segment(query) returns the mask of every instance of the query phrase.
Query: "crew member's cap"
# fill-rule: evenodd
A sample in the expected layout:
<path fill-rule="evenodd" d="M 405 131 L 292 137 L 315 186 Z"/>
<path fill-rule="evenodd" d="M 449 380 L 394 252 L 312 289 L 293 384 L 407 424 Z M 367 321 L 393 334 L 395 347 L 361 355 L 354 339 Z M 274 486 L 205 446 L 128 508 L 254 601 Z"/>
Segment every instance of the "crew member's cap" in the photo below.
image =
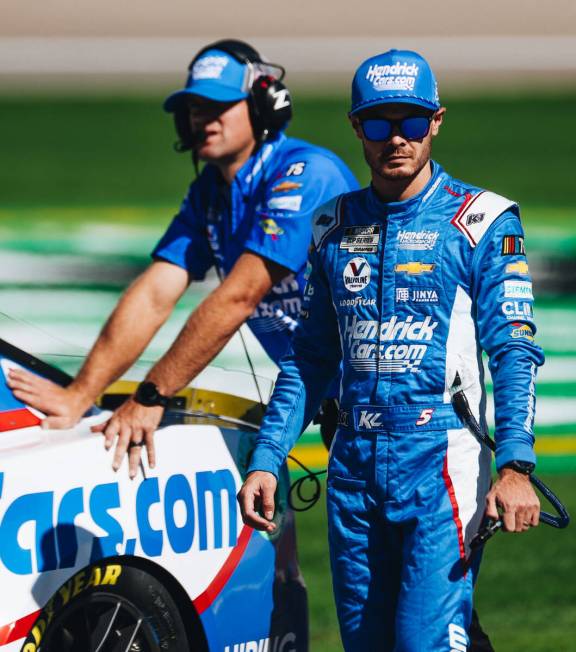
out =
<path fill-rule="evenodd" d="M 210 49 L 203 53 L 192 65 L 184 88 L 173 93 L 166 99 L 163 106 L 166 112 L 175 112 L 190 95 L 198 95 L 213 101 L 226 102 L 238 101 L 246 98 L 249 94 L 251 71 L 249 65 L 242 63 L 225 51 L 214 49 Z"/>
<path fill-rule="evenodd" d="M 433 110 L 439 109 L 440 105 L 436 79 L 427 61 L 420 55 L 413 51 L 393 49 L 370 58 L 362 63 L 356 71 L 352 85 L 352 98 L 351 115 L 371 106 L 388 103 L 403 103 L 414 104 Z"/>

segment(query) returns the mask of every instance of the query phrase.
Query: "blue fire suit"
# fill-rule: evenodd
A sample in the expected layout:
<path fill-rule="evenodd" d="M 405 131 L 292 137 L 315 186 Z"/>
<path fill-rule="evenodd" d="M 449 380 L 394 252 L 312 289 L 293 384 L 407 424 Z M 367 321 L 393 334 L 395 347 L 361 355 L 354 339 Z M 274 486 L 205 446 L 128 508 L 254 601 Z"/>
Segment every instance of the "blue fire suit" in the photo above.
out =
<path fill-rule="evenodd" d="M 342 638 L 346 651 L 415 652 L 466 651 L 474 585 L 479 560 L 470 558 L 469 541 L 479 527 L 490 482 L 490 454 L 464 427 L 451 406 L 449 390 L 458 371 L 475 417 L 486 425 L 482 350 L 488 354 L 494 389 L 498 469 L 511 460 L 533 461 L 534 381 L 544 355 L 534 341 L 533 296 L 518 209 L 515 203 L 452 178 L 432 162 L 432 179 L 421 193 L 403 202 L 383 203 L 371 188 L 342 195 L 320 209 L 315 216 L 311 275 L 307 286 L 301 322 L 290 353 L 281 361 L 281 369 L 249 469 L 275 472 L 314 413 L 330 379 L 342 362 L 340 425 L 330 455 L 327 492 L 332 575 Z"/>
<path fill-rule="evenodd" d="M 280 133 L 261 147 L 239 170 L 231 186 L 227 185 L 215 165 L 206 165 L 197 180 L 192 183 L 178 213 L 151 255 L 156 259 L 168 261 L 187 270 L 194 280 L 202 280 L 209 269 L 216 264 L 220 277 L 227 275 L 243 251 L 251 251 L 292 271 L 265 296 L 247 323 L 271 359 L 277 363 L 288 348 L 301 307 L 301 299 L 306 279 L 306 263 L 311 236 L 312 214 L 317 207 L 337 195 L 358 188 L 357 181 L 343 162 L 330 151 Z"/>

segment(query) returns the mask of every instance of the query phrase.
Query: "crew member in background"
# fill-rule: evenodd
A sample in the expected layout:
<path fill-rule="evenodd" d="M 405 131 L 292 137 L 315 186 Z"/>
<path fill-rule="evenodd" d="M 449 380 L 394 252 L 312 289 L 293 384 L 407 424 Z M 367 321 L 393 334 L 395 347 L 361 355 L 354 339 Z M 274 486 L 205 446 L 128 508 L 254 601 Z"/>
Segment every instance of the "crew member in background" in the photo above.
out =
<path fill-rule="evenodd" d="M 330 151 L 283 134 L 292 113 L 291 96 L 282 82 L 284 68 L 264 62 L 256 50 L 242 41 L 222 40 L 204 47 L 192 61 L 185 87 L 166 98 L 163 108 L 174 116 L 181 151 L 191 151 L 196 170 L 200 160 L 206 164 L 189 189 L 178 213 L 152 253 L 153 263 L 128 287 L 108 320 L 75 380 L 66 390 L 23 370 L 12 370 L 8 382 L 18 398 L 49 415 L 43 427 L 64 428 L 73 426 L 102 392 L 137 360 L 159 328 L 163 325 L 191 281 L 202 280 L 213 266 L 222 281 L 194 311 L 168 351 L 151 369 L 133 396 L 117 409 L 108 422 L 97 428 L 104 432 L 107 449 L 117 441 L 112 465 L 118 470 L 127 451 L 131 478 L 137 473 L 142 446 L 146 446 L 150 467 L 155 467 L 154 434 L 169 398 L 193 379 L 215 357 L 245 321 L 273 361 L 278 362 L 288 348 L 300 312 L 314 209 L 335 195 L 357 188 L 357 181 L 343 162 Z"/>
<path fill-rule="evenodd" d="M 527 477 L 536 462 L 533 449 L 534 385 L 537 367 L 543 363 L 542 350 L 534 343 L 533 298 L 518 207 L 514 202 L 452 178 L 430 157 L 432 140 L 438 134 L 446 113 L 439 101 L 435 78 L 427 62 L 415 52 L 392 50 L 364 61 L 354 76 L 350 117 L 371 171 L 371 187 L 344 194 L 320 208 L 314 217 L 312 263 L 301 324 L 294 337 L 292 351 L 285 357 L 239 499 L 246 525 L 273 532 L 274 497 L 279 467 L 316 410 L 334 375 L 342 364 L 339 426 L 331 451 L 327 482 L 329 537 L 334 591 L 343 643 L 346 652 L 431 652 L 491 649 L 486 639 L 469 647 L 473 588 L 480 561 L 468 547 L 484 516 L 502 518 L 506 531 L 522 532 L 539 523 L 539 502 Z M 476 418 L 485 425 L 482 350 L 487 352 L 494 386 L 497 479 L 491 489 L 490 454 L 463 425 L 451 404 L 450 391 L 458 374 Z"/>

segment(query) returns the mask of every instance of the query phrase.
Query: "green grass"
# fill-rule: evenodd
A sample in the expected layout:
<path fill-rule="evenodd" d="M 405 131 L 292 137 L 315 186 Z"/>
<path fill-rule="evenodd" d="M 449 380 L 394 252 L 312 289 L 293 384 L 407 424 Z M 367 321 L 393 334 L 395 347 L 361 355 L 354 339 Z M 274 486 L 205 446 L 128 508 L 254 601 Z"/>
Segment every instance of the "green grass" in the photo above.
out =
<path fill-rule="evenodd" d="M 541 526 L 522 536 L 498 533 L 487 545 L 475 599 L 483 627 L 489 634 L 497 652 L 576 652 L 576 531 L 573 525 L 561 532 L 546 526 Z M 297 516 L 298 542 L 301 566 L 308 588 L 311 629 L 311 651 L 316 652 L 336 652 L 341 650 L 330 582 L 329 562 L 326 540 L 326 513 L 323 503 Z M 576 475 L 542 477 L 561 497 L 572 514 L 576 513 Z"/>
<path fill-rule="evenodd" d="M 192 173 L 188 155 L 178 155 L 171 150 L 175 138 L 171 117 L 161 111 L 162 97 L 105 98 L 20 98 L 3 96 L 0 106 L 0 122 L 4 125 L 2 147 L 0 151 L 0 181 L 3 207 L 28 207 L 34 215 L 50 207 L 66 207 L 59 219 L 79 219 L 77 212 L 67 213 L 70 206 L 85 207 L 93 214 L 94 207 L 125 206 L 143 207 L 139 217 L 153 222 L 158 216 L 153 207 L 177 207 Z M 542 208 L 549 213 L 547 221 L 560 224 L 570 220 L 574 214 L 573 177 L 573 153 L 576 149 L 576 133 L 572 127 L 576 95 L 541 94 L 500 99 L 472 98 L 447 100 L 448 114 L 441 135 L 435 143 L 434 156 L 454 175 L 514 198 L 529 208 L 541 209 L 534 221 L 542 222 Z M 363 183 L 368 180 L 360 146 L 346 119 L 347 98 L 343 97 L 323 98 L 295 95 L 295 116 L 288 133 L 331 148 L 347 161 Z M 118 215 L 117 220 L 133 221 L 129 210 Z"/>

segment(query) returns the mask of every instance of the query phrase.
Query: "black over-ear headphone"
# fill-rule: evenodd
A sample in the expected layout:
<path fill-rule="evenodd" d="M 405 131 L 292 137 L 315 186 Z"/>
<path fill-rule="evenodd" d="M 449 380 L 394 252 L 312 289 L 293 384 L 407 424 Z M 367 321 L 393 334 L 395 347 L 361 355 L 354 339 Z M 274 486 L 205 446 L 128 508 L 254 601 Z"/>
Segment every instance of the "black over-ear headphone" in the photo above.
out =
<path fill-rule="evenodd" d="M 247 82 L 248 104 L 252 126 L 256 140 L 262 142 L 284 128 L 292 117 L 292 101 L 289 91 L 282 82 L 286 70 L 281 65 L 264 62 L 258 52 L 248 44 L 242 41 L 231 39 L 225 39 L 207 45 L 197 53 L 188 68 L 191 72 L 195 63 L 207 51 L 217 49 L 225 52 L 247 67 L 249 76 Z M 180 152 L 194 148 L 198 141 L 197 135 L 193 134 L 189 123 L 188 110 L 183 108 L 174 112 L 175 125 L 180 141 L 177 148 Z M 280 73 L 276 77 L 273 73 Z"/>

